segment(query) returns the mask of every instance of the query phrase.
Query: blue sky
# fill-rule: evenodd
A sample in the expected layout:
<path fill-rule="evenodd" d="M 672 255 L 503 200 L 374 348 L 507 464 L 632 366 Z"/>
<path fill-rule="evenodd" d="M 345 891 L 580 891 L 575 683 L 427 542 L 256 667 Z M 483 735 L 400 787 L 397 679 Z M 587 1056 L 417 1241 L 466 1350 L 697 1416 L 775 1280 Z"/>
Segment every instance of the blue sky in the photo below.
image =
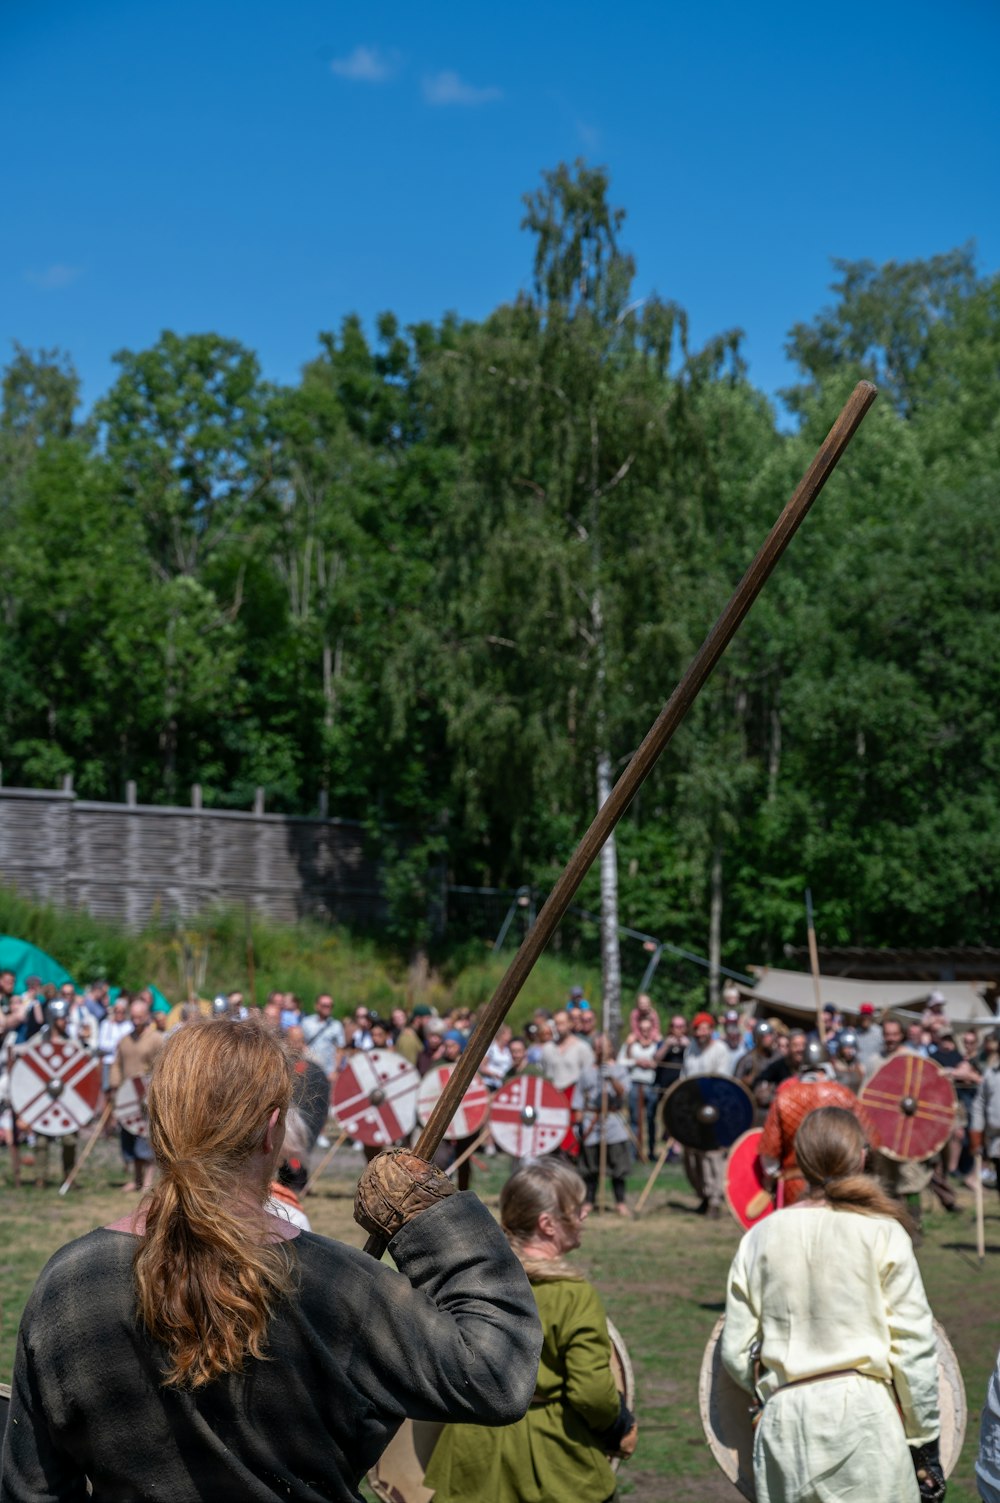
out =
<path fill-rule="evenodd" d="M 622 241 L 638 259 L 636 296 L 653 290 L 687 307 L 695 340 L 740 325 L 753 381 L 772 392 L 792 377 L 782 349 L 790 324 L 810 317 L 827 301 L 831 256 L 884 260 L 927 256 L 975 239 L 981 271 L 1000 268 L 1000 90 L 996 86 L 1000 9 L 995 0 L 953 0 L 949 6 L 891 0 L 870 7 L 761 3 L 508 4 L 501 6 L 254 0 L 4 0 L 0 10 L 0 125 L 5 146 L 0 243 L 0 352 L 5 362 L 12 342 L 67 350 L 81 372 L 88 404 L 112 382 L 114 350 L 149 346 L 163 329 L 222 332 L 257 350 L 266 377 L 291 383 L 316 348 L 316 335 L 356 310 L 369 322 L 386 307 L 408 322 L 456 312 L 477 319 L 528 284 L 532 245 L 519 228 L 522 194 L 536 186 L 542 169 L 581 155 L 610 169 L 613 201 L 629 212 Z"/>

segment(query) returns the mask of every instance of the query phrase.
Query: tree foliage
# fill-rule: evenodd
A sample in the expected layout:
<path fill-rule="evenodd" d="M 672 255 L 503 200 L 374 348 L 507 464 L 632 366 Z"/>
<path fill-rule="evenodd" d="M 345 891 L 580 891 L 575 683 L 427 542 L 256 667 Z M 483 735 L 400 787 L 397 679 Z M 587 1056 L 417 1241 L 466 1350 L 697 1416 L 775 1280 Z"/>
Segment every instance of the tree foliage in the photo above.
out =
<path fill-rule="evenodd" d="M 721 904 L 721 951 L 730 964 L 775 957 L 802 933 L 801 891 L 813 887 L 825 940 L 865 944 L 986 941 L 997 896 L 999 722 L 991 689 L 1000 582 L 994 497 L 1000 465 L 1000 280 L 979 275 L 968 247 L 910 264 L 837 263 L 832 305 L 789 334 L 801 381 L 785 396 L 799 426 L 786 434 L 744 370 L 737 330 L 692 349 L 684 309 L 654 294 L 637 299 L 622 210 L 610 207 L 607 174 L 580 162 L 551 171 L 525 200 L 524 226 L 533 240 L 530 289 L 476 324 L 450 317 L 405 329 L 386 313 L 370 339 L 356 317 L 325 333 L 294 387 L 269 387 L 252 352 L 222 336 L 164 334 L 150 350 L 118 354 L 119 376 L 88 424 L 77 419 L 77 380 L 65 356 L 16 350 L 3 378 L 0 426 L 0 750 L 6 782 L 44 784 L 71 772 L 80 792 L 115 799 L 133 777 L 144 800 L 173 802 L 199 781 L 209 803 L 245 806 L 262 784 L 272 809 L 361 817 L 392 864 L 398 934 L 420 933 L 443 881 L 547 886 L 590 821 L 599 758 L 618 776 L 743 571 L 857 378 L 875 378 L 883 396 L 709 686 L 618 831 L 622 919 L 697 950 L 706 948 L 713 891 Z M 581 899 L 596 908 L 596 878 Z"/>

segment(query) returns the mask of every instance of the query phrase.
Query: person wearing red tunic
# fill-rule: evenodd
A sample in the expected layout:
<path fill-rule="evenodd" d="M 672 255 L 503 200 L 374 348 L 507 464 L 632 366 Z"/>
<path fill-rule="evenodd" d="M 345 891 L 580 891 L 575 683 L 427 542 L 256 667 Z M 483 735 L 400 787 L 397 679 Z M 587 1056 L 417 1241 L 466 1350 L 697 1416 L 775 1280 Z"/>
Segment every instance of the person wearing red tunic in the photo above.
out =
<path fill-rule="evenodd" d="M 850 1111 L 860 1122 L 870 1147 L 877 1148 L 881 1140 L 870 1116 L 850 1089 L 830 1078 L 823 1057 L 827 1052 L 813 1043 L 808 1048 L 798 1076 L 783 1083 L 778 1089 L 765 1121 L 758 1152 L 764 1172 L 772 1179 L 781 1176 L 783 1194 L 780 1203 L 789 1206 L 795 1204 L 807 1191 L 806 1181 L 797 1173 L 795 1154 L 795 1136 L 805 1117 L 818 1108 L 834 1106 Z"/>

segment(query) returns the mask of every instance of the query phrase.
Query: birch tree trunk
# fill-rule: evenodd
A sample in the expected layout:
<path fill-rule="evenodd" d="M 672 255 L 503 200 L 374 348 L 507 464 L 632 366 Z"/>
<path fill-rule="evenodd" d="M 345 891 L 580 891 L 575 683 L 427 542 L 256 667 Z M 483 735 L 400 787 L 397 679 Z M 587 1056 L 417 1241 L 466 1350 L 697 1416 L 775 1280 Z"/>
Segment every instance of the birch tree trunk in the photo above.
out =
<path fill-rule="evenodd" d="M 610 1035 L 617 1051 L 621 1026 L 621 973 L 618 922 L 618 880 L 616 842 L 613 832 L 601 848 L 599 860 L 600 886 L 600 911 L 603 1007 L 602 1030 Z M 610 795 L 612 787 L 610 758 L 605 748 L 600 748 L 597 755 L 597 800 L 599 809 Z"/>
<path fill-rule="evenodd" d="M 711 1010 L 715 1011 L 719 1004 L 721 971 L 722 877 L 723 852 L 721 840 L 717 840 L 713 847 L 710 877 L 709 979 L 709 1000 Z"/>

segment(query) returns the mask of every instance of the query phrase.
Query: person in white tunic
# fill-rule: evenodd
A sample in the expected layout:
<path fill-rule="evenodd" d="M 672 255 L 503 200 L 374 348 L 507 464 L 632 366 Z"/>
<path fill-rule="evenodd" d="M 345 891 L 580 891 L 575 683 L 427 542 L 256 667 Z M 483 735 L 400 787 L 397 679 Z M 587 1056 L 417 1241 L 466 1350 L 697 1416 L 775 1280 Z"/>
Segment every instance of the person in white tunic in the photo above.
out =
<path fill-rule="evenodd" d="M 863 1170 L 866 1139 L 855 1117 L 839 1107 L 825 1107 L 808 1114 L 796 1136 L 796 1159 L 810 1187 L 810 1197 L 761 1221 L 743 1237 L 730 1270 L 721 1358 L 732 1379 L 762 1402 L 754 1439 L 754 1475 L 758 1503 L 907 1503 L 944 1498 L 945 1484 L 938 1457 L 939 1427 L 937 1349 L 932 1319 L 902 1209 Z"/>

